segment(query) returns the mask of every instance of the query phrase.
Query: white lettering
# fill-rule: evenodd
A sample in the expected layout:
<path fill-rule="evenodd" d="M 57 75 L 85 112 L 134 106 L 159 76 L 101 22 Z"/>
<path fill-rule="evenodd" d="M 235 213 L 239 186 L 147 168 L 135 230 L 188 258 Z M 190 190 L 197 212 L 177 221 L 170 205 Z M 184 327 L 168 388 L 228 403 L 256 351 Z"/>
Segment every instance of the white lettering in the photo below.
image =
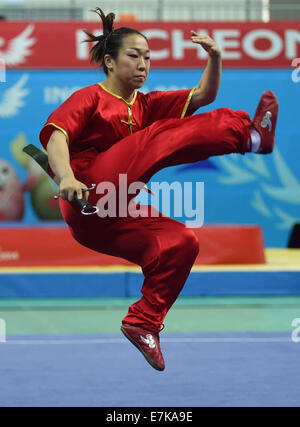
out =
<path fill-rule="evenodd" d="M 85 34 L 82 30 L 76 30 L 75 35 L 76 54 L 76 58 L 80 60 L 84 60 L 88 59 L 89 55 L 88 43 L 84 43 L 84 39 L 85 40 L 87 36 Z"/>
<path fill-rule="evenodd" d="M 204 223 L 204 182 L 196 182 L 196 195 L 195 199 L 196 203 L 196 207 L 194 211 L 191 206 L 193 197 L 192 196 L 193 185 L 192 182 L 184 182 L 184 212 L 187 218 L 196 218 L 193 220 L 185 222 L 186 227 L 194 228 L 197 227 L 201 227 Z"/>
<path fill-rule="evenodd" d="M 6 82 L 6 64 L 4 59 L 0 58 L 0 82 Z"/>
<path fill-rule="evenodd" d="M 0 262 L 3 261 L 11 261 L 18 260 L 20 257 L 19 252 L 15 251 L 3 251 L 2 247 L 0 247 Z"/>
<path fill-rule="evenodd" d="M 128 206 L 127 197 L 127 174 L 119 174 L 119 217 L 126 217 L 127 215 Z"/>
<path fill-rule="evenodd" d="M 6 324 L 5 320 L 0 318 L 0 343 L 2 342 L 6 342 Z"/>
<path fill-rule="evenodd" d="M 59 104 L 63 102 L 68 98 L 76 91 L 82 88 L 83 87 L 77 86 L 71 87 L 63 86 L 65 87 L 53 86 L 45 86 L 44 89 L 44 100 L 45 104 Z"/>
<path fill-rule="evenodd" d="M 128 208 L 131 217 L 136 218 L 140 216 L 145 217 L 149 216 L 147 211 L 143 211 L 139 209 L 139 205 L 135 203 L 134 199 L 132 199 L 129 203 Z M 138 181 L 130 184 L 128 190 L 128 195 L 136 195 L 143 189 L 145 185 L 143 182 Z"/>
<path fill-rule="evenodd" d="M 183 59 L 184 57 L 184 51 L 187 49 L 195 49 L 197 50 L 198 58 L 201 58 L 201 52 L 203 49 L 200 44 L 196 44 L 194 43 L 190 40 L 184 40 L 184 32 L 181 30 L 176 30 L 172 31 L 172 46 L 173 58 L 176 59 Z"/>
<path fill-rule="evenodd" d="M 167 31 L 163 30 L 155 29 L 149 29 L 151 30 L 143 31 L 143 34 L 147 37 L 149 41 L 152 39 L 160 39 L 167 40 L 169 39 L 169 35 Z M 151 59 L 156 60 L 160 60 L 165 59 L 169 57 L 170 53 L 169 49 L 167 49 L 155 50 L 151 49 Z"/>
<path fill-rule="evenodd" d="M 292 81 L 296 83 L 298 83 L 300 80 L 300 76 L 298 75 L 300 72 L 300 66 L 297 65 L 300 65 L 300 58 L 294 58 L 291 65 L 294 67 L 298 67 L 292 72 Z"/>
<path fill-rule="evenodd" d="M 295 30 L 287 30 L 285 34 L 285 41 L 286 57 L 289 59 L 295 58 L 297 56 L 298 52 L 298 45 L 300 42 L 300 32 Z"/>
<path fill-rule="evenodd" d="M 298 343 L 296 342 L 300 342 L 300 336 L 298 336 L 298 333 L 300 333 L 300 318 L 294 318 L 292 322 L 292 327 L 293 327 L 297 328 L 293 330 L 292 333 L 291 337 L 293 342 Z"/>
<path fill-rule="evenodd" d="M 89 43 L 83 42 L 89 37 L 82 31 L 84 30 L 80 29 L 75 31 L 75 38 L 76 54 L 76 58 L 80 60 L 85 60 L 89 59 L 89 47 L 90 49 Z M 97 36 L 102 35 L 102 31 L 96 30 L 91 32 L 93 34 Z"/>
<path fill-rule="evenodd" d="M 239 40 L 235 40 L 231 38 L 239 38 L 240 36 L 240 31 L 238 30 L 223 29 L 221 30 L 215 30 L 213 33 L 213 38 L 222 51 L 222 58 L 225 59 L 240 59 L 241 57 L 241 52 L 239 51 L 228 51 L 225 49 L 232 48 L 239 48 L 240 44 Z"/>
<path fill-rule="evenodd" d="M 272 59 L 279 55 L 282 51 L 283 43 L 281 37 L 276 33 L 274 31 L 262 29 L 263 30 L 254 30 L 249 32 L 244 38 L 242 44 L 244 49 L 248 56 L 256 59 L 265 60 Z M 268 49 L 262 50 L 258 50 L 255 46 L 255 42 L 260 39 L 265 39 L 269 40 L 271 45 Z"/>
<path fill-rule="evenodd" d="M 171 204 L 171 191 L 173 191 L 174 197 L 176 201 L 174 208 L 174 217 L 182 217 L 182 186 L 180 182 L 173 182 L 171 185 L 167 182 L 151 182 L 151 190 L 154 194 L 152 201 L 153 204 L 158 210 L 160 205 L 160 193 L 161 195 L 162 205 L 161 209 L 163 214 L 170 216 Z"/>
<path fill-rule="evenodd" d="M 97 208 L 99 209 L 98 213 L 97 213 L 99 217 L 103 218 L 108 217 L 116 217 L 116 189 L 113 183 L 109 182 L 102 182 L 97 185 L 96 192 L 96 194 L 103 194 L 103 196 L 98 200 L 97 204 Z M 106 190 L 108 192 L 105 194 Z"/>
<path fill-rule="evenodd" d="M 287 29 L 284 34 L 284 39 L 280 34 L 273 30 L 262 28 L 255 29 L 247 32 L 241 40 L 241 28 L 217 28 L 212 31 L 212 37 L 219 46 L 222 51 L 223 60 L 242 60 L 244 52 L 251 58 L 260 61 L 266 61 L 275 58 L 282 53 L 283 49 L 287 59 L 295 58 L 298 54 L 300 41 L 300 31 L 293 29 Z M 201 60 L 207 59 L 208 55 L 204 48 L 199 44 L 193 43 L 182 29 L 175 29 L 171 31 L 161 28 L 151 28 L 146 30 L 142 31 L 149 41 L 156 39 L 161 41 L 162 46 L 155 49 L 151 49 L 151 59 L 155 61 L 172 59 L 177 60 L 185 60 L 187 52 L 192 50 L 196 51 L 197 58 Z M 82 29 L 77 29 L 74 34 L 76 49 L 76 59 L 81 61 L 89 59 L 89 51 L 91 44 L 83 42 L 87 37 Z M 267 40 L 270 45 L 266 48 L 258 48 L 257 42 L 263 39 Z M 209 35 L 209 30 L 201 28 L 196 31 L 202 35 Z M 91 32 L 96 35 L 102 34 L 102 30 L 96 30 Z M 44 96 L 49 99 L 48 95 Z M 162 45 L 165 41 L 165 46 Z"/>
<path fill-rule="evenodd" d="M 119 422 L 132 423 L 136 425 L 139 421 L 140 417 L 141 414 L 137 414 L 133 413 L 134 414 L 128 414 L 124 413 L 124 414 L 113 411 L 113 413 L 111 414 L 107 414 L 106 419 L 107 422 Z"/>

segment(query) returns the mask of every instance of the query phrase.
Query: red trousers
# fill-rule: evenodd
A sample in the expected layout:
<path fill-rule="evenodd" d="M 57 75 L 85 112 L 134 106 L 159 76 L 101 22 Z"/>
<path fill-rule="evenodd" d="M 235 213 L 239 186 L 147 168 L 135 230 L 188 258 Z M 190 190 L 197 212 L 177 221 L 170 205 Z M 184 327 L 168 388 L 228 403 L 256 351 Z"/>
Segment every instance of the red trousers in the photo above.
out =
<path fill-rule="evenodd" d="M 194 233 L 183 224 L 160 214 L 158 218 L 141 216 L 134 218 L 130 216 L 117 218 L 101 218 L 96 215 L 90 216 L 81 215 L 77 205 L 61 200 L 62 214 L 76 240 L 83 245 L 93 250 L 122 258 L 141 266 L 145 277 L 142 289 L 142 298 L 131 306 L 123 321 L 156 331 L 159 330 L 167 313 L 179 294 L 189 274 L 199 250 L 199 243 Z M 180 119 L 167 119 L 158 121 L 150 126 L 119 141 L 105 152 L 97 155 L 89 165 L 83 169 L 73 168 L 76 178 L 87 185 L 108 181 L 118 186 L 119 174 L 127 174 L 128 187 L 132 182 L 141 181 L 146 183 L 153 175 L 164 167 L 200 161 L 212 156 L 234 153 L 244 153 L 249 151 L 250 127 L 250 116 L 245 112 L 223 108 L 214 111 Z M 91 191 L 89 201 L 95 205 L 99 198 L 95 191 Z"/>

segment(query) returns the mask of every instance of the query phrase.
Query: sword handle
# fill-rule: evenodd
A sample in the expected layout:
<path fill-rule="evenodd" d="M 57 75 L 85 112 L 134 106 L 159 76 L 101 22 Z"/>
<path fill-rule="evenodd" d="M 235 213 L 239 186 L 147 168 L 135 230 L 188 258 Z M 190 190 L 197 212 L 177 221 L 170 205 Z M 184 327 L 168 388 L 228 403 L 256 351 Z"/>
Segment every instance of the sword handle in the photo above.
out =
<path fill-rule="evenodd" d="M 80 199 L 77 198 L 77 194 L 75 192 L 74 197 L 74 199 L 78 204 L 81 208 L 81 213 L 84 215 L 92 215 L 96 214 L 99 210 L 97 206 L 94 206 L 90 203 L 84 198 Z M 97 184 L 92 184 L 91 187 L 90 187 L 86 189 L 82 189 L 82 192 L 86 192 L 95 189 L 96 185 Z M 59 199 L 60 195 L 55 195 L 54 198 L 55 200 Z"/>
<path fill-rule="evenodd" d="M 92 215 L 96 214 L 99 210 L 97 206 L 94 206 L 90 203 L 84 198 L 80 199 L 77 198 L 77 194 L 75 194 L 74 197 L 75 201 L 78 203 L 81 208 L 81 214 L 88 216 L 88 215 Z"/>

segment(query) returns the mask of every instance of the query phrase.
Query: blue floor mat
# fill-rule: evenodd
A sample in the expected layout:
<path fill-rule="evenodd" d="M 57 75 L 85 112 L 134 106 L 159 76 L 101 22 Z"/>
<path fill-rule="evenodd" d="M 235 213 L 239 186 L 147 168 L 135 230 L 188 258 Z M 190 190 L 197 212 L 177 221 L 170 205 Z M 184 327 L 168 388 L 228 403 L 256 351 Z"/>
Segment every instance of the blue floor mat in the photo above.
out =
<path fill-rule="evenodd" d="M 88 406 L 111 407 L 164 407 L 241 406 L 300 406 L 300 384 L 299 355 L 300 343 L 293 342 L 289 333 L 198 333 L 194 334 L 162 334 L 161 343 L 166 362 L 166 370 L 162 372 L 155 371 L 135 348 L 119 334 L 87 335 L 8 336 L 6 343 L 0 343 L 0 406 Z"/>

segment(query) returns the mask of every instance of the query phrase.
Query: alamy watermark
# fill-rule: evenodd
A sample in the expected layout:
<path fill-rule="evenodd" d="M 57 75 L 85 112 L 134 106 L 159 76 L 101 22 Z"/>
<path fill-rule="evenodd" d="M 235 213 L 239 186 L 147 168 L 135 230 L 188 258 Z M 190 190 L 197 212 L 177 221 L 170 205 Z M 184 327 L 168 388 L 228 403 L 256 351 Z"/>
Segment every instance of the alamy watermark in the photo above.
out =
<path fill-rule="evenodd" d="M 128 185 L 127 174 L 119 174 L 118 184 L 106 181 L 98 184 L 96 188 L 96 193 L 101 196 L 97 203 L 98 213 L 101 218 L 110 217 L 125 217 L 129 215 L 134 218 L 141 216 L 144 217 L 158 217 L 161 211 L 165 215 L 169 216 L 173 215 L 174 218 L 185 218 L 185 225 L 188 227 L 201 227 L 204 222 L 204 182 L 174 182 L 170 183 L 166 182 L 151 182 L 148 189 L 144 182 L 138 181 L 134 182 Z M 140 205 L 136 203 L 134 199 L 143 189 L 146 189 L 148 209 L 140 209 Z M 151 197 L 150 204 L 148 198 L 151 193 Z"/>
<path fill-rule="evenodd" d="M 4 60 L 0 57 L 0 82 L 6 82 L 6 64 Z"/>
<path fill-rule="evenodd" d="M 292 75 L 292 80 L 294 83 L 298 83 L 300 80 L 300 58 L 294 58 L 292 61 L 291 66 L 293 67 L 297 67 L 293 70 Z"/>
<path fill-rule="evenodd" d="M 0 343 L 5 343 L 6 341 L 6 324 L 5 320 L 0 318 Z"/>
<path fill-rule="evenodd" d="M 291 325 L 295 328 L 292 332 L 291 337 L 293 342 L 297 343 L 300 342 L 300 318 L 294 318 L 292 321 Z"/>

